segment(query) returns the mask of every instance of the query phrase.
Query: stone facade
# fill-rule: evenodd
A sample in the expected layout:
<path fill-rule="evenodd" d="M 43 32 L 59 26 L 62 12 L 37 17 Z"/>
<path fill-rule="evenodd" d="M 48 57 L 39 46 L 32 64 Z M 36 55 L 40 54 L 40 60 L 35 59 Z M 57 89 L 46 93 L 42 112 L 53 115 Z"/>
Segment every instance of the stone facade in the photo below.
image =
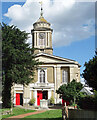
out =
<path fill-rule="evenodd" d="M 50 23 L 49 23 L 45 20 L 43 16 L 40 16 L 40 17 L 37 22 L 36 21 L 33 25 L 33 29 L 31 30 L 32 38 L 32 47 L 36 48 L 36 49 L 34 53 L 36 55 L 35 59 L 41 61 L 39 62 L 43 62 L 43 64 L 38 66 L 38 67 L 35 71 L 34 80 L 26 87 L 21 86 L 23 85 L 15 85 L 14 88 L 14 104 L 17 105 L 22 104 L 21 99 L 23 99 L 23 103 L 26 104 L 26 103 L 28 104 L 30 100 L 31 99 L 35 98 L 35 105 L 38 106 L 40 105 L 40 101 L 41 99 L 45 99 L 49 101 L 51 97 L 53 97 L 55 101 L 53 102 L 57 103 L 61 102 L 62 104 L 62 99 L 59 98 L 59 95 L 57 95 L 56 91 L 62 84 L 66 84 L 74 79 L 78 82 L 80 82 L 80 67 L 79 63 L 73 60 L 63 58 L 56 56 L 53 55 L 52 40 L 52 34 L 53 30 L 50 27 Z M 22 95 L 24 91 L 24 96 L 22 96 Z"/>

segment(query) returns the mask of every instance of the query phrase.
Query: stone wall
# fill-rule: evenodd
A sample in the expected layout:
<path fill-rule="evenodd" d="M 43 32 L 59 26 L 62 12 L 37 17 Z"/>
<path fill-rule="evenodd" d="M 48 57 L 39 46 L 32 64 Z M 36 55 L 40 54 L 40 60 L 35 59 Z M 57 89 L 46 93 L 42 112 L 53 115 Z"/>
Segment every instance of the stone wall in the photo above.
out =
<path fill-rule="evenodd" d="M 52 67 L 48 67 L 47 70 L 47 81 L 50 83 L 54 83 L 54 68 Z"/>

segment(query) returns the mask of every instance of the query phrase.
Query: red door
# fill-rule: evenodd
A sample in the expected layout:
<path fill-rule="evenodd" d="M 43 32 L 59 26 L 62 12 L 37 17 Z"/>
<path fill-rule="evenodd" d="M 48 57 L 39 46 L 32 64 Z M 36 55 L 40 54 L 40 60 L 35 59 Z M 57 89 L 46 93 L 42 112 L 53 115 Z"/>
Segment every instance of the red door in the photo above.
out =
<path fill-rule="evenodd" d="M 18 93 L 16 93 L 16 105 L 20 105 L 20 94 Z"/>
<path fill-rule="evenodd" d="M 40 105 L 40 101 L 42 98 L 42 91 L 37 91 L 37 105 L 39 106 Z"/>

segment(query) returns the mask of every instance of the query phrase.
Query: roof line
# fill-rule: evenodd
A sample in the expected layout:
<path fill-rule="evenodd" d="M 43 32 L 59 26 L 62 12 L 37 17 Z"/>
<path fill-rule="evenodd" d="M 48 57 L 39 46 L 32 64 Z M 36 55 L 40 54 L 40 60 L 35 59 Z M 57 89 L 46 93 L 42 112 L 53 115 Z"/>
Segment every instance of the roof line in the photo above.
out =
<path fill-rule="evenodd" d="M 46 55 L 51 57 L 53 57 L 51 56 L 56 57 L 69 60 L 77 62 L 74 60 L 70 59 L 57 56 L 48 54 L 42 53 L 38 53 L 40 54 L 36 54 L 36 56 L 41 55 Z"/>
<path fill-rule="evenodd" d="M 70 60 L 69 63 L 71 60 L 71 64 L 73 61 L 74 63 L 79 65 L 80 66 L 81 66 L 78 62 L 74 60 L 61 57 L 53 55 L 42 53 L 38 53 L 40 54 L 36 54 L 36 57 L 42 55 L 49 56 L 50 57 L 54 57 L 58 59 L 69 60 Z"/>

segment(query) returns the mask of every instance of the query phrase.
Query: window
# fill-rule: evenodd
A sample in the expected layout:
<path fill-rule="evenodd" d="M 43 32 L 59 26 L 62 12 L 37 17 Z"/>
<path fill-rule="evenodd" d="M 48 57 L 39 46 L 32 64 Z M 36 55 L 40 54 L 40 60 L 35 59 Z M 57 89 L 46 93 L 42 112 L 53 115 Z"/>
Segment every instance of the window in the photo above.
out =
<path fill-rule="evenodd" d="M 38 68 L 38 79 L 37 83 L 48 83 L 47 78 L 47 68 L 43 68 L 45 67 L 41 68 Z"/>
<path fill-rule="evenodd" d="M 62 73 L 62 82 L 66 84 L 68 83 L 68 70 L 63 70 Z"/>
<path fill-rule="evenodd" d="M 39 39 L 39 45 L 41 46 L 45 46 L 45 39 Z"/>
<path fill-rule="evenodd" d="M 39 35 L 39 45 L 41 46 L 45 46 L 45 39 L 46 35 L 45 32 L 40 32 Z"/>
<path fill-rule="evenodd" d="M 45 71 L 44 70 L 40 70 L 40 83 L 45 83 Z"/>

